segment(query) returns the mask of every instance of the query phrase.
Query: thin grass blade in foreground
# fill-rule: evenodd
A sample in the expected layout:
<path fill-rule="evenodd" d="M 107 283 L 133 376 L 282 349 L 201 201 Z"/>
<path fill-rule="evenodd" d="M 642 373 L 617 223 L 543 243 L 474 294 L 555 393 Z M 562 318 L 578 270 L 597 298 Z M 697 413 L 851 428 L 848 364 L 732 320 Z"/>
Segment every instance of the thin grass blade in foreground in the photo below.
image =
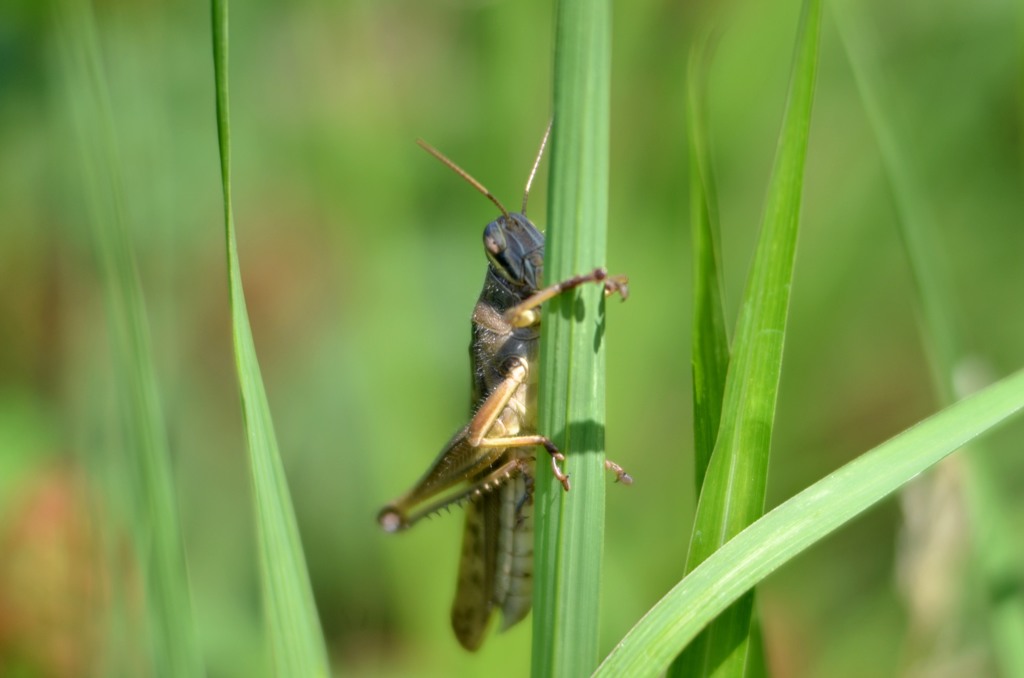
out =
<path fill-rule="evenodd" d="M 552 299 L 544 310 L 540 360 L 539 431 L 552 439 L 566 455 L 566 471 L 572 476 L 572 491 L 564 493 L 545 463 L 537 463 L 535 572 L 532 673 L 535 677 L 587 675 L 598 663 L 598 623 L 605 498 L 604 451 L 605 400 L 604 321 L 601 285 L 590 285 Z M 605 264 L 606 245 L 610 90 L 611 5 L 608 0 L 560 0 L 556 9 L 553 119 L 548 221 L 544 277 L 549 284 Z"/>
<path fill-rule="evenodd" d="M 694 442 L 693 449 L 695 486 L 699 497 L 718 433 L 726 378 L 729 364 L 729 345 L 724 312 L 717 192 L 713 172 L 708 121 L 707 80 L 715 45 L 716 26 L 721 19 L 711 13 L 704 20 L 688 56 L 687 73 L 687 115 L 689 146 L 691 221 L 694 269 L 692 348 L 691 358 L 693 387 Z M 761 634 L 755 609 L 753 613 L 746 676 L 766 675 Z"/>
<path fill-rule="evenodd" d="M 770 186 L 762 229 L 739 315 L 737 333 L 726 383 L 720 428 L 700 496 L 687 565 L 689 572 L 763 513 L 770 446 L 777 397 L 797 237 L 803 177 L 817 65 L 821 7 L 820 0 L 805 1 L 796 46 L 789 96 Z M 751 591 L 706 629 L 673 665 L 673 674 L 691 676 L 743 676 L 746 666 L 753 595 Z"/>
<path fill-rule="evenodd" d="M 893 107 L 882 71 L 872 58 L 864 37 L 865 31 L 855 19 L 856 11 L 839 2 L 832 5 L 840 38 L 844 44 L 868 119 L 876 137 L 899 217 L 898 224 L 916 285 L 922 334 L 935 387 L 942 404 L 949 404 L 957 396 L 953 375 L 967 357 L 964 347 L 965 330 L 950 309 L 950 300 L 957 297 L 950 290 L 948 274 L 941 269 L 935 234 L 940 231 L 918 176 L 914 171 L 888 113 Z M 1017 533 L 1010 524 L 1008 502 L 999 489 L 998 472 L 993 466 L 991 453 L 975 444 L 964 457 L 966 472 L 962 474 L 973 545 L 972 558 L 984 581 L 979 590 L 1000 593 L 984 596 L 992 645 L 1001 676 L 1024 675 L 1024 590 L 1007 588 L 1003 582 L 1015 580 L 1024 560 Z"/>
<path fill-rule="evenodd" d="M 709 557 L 667 594 L 628 633 L 599 668 L 594 676 L 652 676 L 664 670 L 673 658 L 714 617 L 775 570 L 828 535 L 973 438 L 988 431 L 1024 407 L 1024 369 L 934 415 L 854 460 L 766 514 Z"/>
<path fill-rule="evenodd" d="M 251 466 L 259 548 L 259 556 L 266 632 L 276 676 L 325 676 L 329 674 L 326 650 L 313 597 L 298 529 L 257 359 L 243 293 L 232 209 L 230 175 L 230 140 L 228 94 L 228 0 L 212 0 L 213 48 L 215 75 L 217 122 L 224 203 L 232 332 Z"/>
<path fill-rule="evenodd" d="M 717 195 L 712 168 L 707 119 L 707 75 L 713 50 L 712 28 L 701 32 L 690 51 L 687 70 L 687 114 L 689 142 L 691 225 L 693 242 L 694 282 L 694 298 L 691 360 L 693 382 L 695 484 L 699 496 L 718 432 L 729 359 L 729 347 L 723 305 L 719 228 L 717 212 Z"/>
<path fill-rule="evenodd" d="M 130 237 L 121 167 L 105 74 L 102 65 L 98 34 L 91 8 L 80 0 L 61 0 L 56 8 L 66 87 L 65 101 L 73 113 L 87 188 L 88 220 L 92 222 L 108 320 L 115 381 L 124 436 L 125 458 L 115 466 L 118 485 L 128 487 L 133 513 L 134 541 L 145 585 L 144 604 L 151 647 L 152 675 L 195 676 L 204 675 L 194 629 L 189 588 L 169 447 L 150 344 L 148 320 Z"/>

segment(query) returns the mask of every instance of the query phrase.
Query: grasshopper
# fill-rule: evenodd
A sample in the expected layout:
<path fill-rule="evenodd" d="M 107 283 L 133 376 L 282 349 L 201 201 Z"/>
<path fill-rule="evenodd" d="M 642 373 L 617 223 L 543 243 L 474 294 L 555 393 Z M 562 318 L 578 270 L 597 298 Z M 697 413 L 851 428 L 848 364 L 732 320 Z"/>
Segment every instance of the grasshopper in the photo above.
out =
<path fill-rule="evenodd" d="M 384 530 L 392 533 L 409 527 L 425 517 L 456 504 L 465 503 L 465 525 L 457 587 L 450 620 L 457 639 L 463 647 L 472 652 L 481 646 L 494 607 L 502 609 L 504 631 L 527 616 L 532 603 L 534 449 L 541 446 L 547 451 L 555 478 L 569 491 L 570 479 L 560 465 L 566 458 L 548 438 L 536 432 L 537 371 L 541 304 L 562 292 L 590 282 L 604 285 L 606 295 L 629 296 L 626 276 L 609 276 L 603 267 L 544 288 L 543 277 L 544 237 L 525 215 L 529 191 L 551 130 L 549 125 L 527 181 L 521 212 L 511 214 L 484 186 L 433 147 L 418 139 L 419 145 L 458 174 L 498 207 L 502 215 L 485 227 L 482 240 L 489 263 L 482 290 L 473 312 L 470 351 L 472 374 L 471 420 L 448 441 L 428 470 L 409 491 L 382 509 L 377 519 Z M 626 485 L 633 480 L 620 466 L 607 460 L 606 465 Z"/>

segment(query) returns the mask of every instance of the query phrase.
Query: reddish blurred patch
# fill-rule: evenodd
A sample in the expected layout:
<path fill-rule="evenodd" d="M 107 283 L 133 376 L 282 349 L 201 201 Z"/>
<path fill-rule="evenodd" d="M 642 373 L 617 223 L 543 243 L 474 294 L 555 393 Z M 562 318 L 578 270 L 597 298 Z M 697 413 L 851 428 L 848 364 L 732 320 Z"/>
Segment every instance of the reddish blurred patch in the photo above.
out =
<path fill-rule="evenodd" d="M 99 552 L 81 481 L 68 466 L 45 469 L 23 487 L 22 494 L 0 525 L 0 635 L 0 675 L 12 670 L 34 675 L 63 677 L 89 675 L 94 664 L 101 625 Z"/>

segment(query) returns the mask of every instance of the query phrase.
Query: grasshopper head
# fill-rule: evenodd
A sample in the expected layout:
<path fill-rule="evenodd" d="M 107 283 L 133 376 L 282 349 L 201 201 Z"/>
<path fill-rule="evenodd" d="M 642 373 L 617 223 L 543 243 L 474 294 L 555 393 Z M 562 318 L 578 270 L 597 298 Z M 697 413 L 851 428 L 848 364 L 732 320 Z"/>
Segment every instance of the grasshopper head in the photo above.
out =
<path fill-rule="evenodd" d="M 544 237 L 524 214 L 512 213 L 500 217 L 486 226 L 483 236 L 485 251 L 492 267 L 504 279 L 516 287 L 533 291 L 541 288 L 543 273 Z"/>

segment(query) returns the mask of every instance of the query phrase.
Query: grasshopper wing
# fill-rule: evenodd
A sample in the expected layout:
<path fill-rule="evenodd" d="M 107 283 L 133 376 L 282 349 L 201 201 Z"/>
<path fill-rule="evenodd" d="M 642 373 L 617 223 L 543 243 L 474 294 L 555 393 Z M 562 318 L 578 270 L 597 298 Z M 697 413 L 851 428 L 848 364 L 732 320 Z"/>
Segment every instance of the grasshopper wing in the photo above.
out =
<path fill-rule="evenodd" d="M 465 525 L 456 593 L 451 612 L 452 627 L 461 645 L 469 651 L 476 651 L 483 642 L 494 603 L 495 576 L 498 550 L 499 524 L 501 498 L 497 492 L 486 492 L 476 497 L 466 506 Z"/>

